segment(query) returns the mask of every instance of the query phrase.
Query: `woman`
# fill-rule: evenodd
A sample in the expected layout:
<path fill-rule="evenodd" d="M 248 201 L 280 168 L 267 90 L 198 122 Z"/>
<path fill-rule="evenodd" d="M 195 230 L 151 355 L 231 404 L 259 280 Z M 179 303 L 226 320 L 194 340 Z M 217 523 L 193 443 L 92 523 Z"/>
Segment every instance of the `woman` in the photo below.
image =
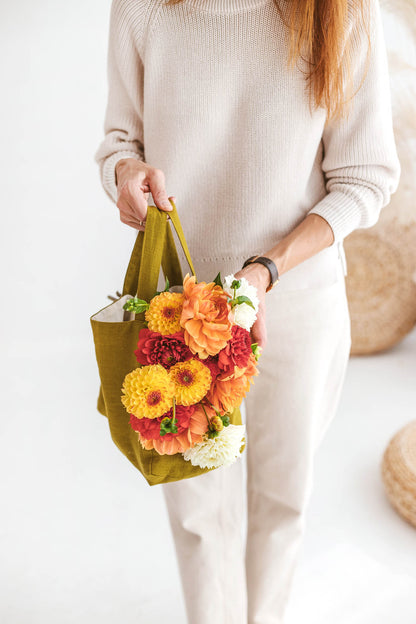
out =
<path fill-rule="evenodd" d="M 161 210 L 170 210 L 167 188 L 175 199 L 199 280 L 211 281 L 218 271 L 244 276 L 258 288 L 261 306 L 251 335 L 264 348 L 259 363 L 260 372 L 246 402 L 247 536 L 241 529 L 245 509 L 242 461 L 195 478 L 163 485 L 182 581 L 189 624 L 282 624 L 304 528 L 305 512 L 311 494 L 314 453 L 335 413 L 345 375 L 351 343 L 349 314 L 345 290 L 346 267 L 342 241 L 354 229 L 373 226 L 398 185 L 400 170 L 393 134 L 386 54 L 378 0 L 179 0 L 113 0 L 110 22 L 108 65 L 109 95 L 105 123 L 105 137 L 96 154 L 104 188 L 119 208 L 121 221 L 138 230 L 144 229 L 149 195 Z M 252 255 L 266 257 L 265 265 L 256 260 L 241 268 Z"/>

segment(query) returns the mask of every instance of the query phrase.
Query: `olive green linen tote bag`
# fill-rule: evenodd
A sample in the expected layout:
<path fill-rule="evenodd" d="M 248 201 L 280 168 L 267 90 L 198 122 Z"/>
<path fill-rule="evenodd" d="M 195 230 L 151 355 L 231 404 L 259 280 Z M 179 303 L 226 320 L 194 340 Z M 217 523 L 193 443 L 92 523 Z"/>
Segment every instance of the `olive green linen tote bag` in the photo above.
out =
<path fill-rule="evenodd" d="M 100 379 L 100 389 L 97 404 L 98 411 L 107 417 L 112 439 L 118 448 L 127 458 L 144 476 L 149 485 L 154 485 L 193 477 L 218 468 L 201 468 L 184 459 L 180 453 L 173 455 L 160 455 L 155 449 L 147 450 L 142 447 L 137 434 L 129 424 L 129 415 L 121 402 L 122 386 L 125 376 L 138 366 L 134 352 L 137 347 L 139 331 L 145 326 L 144 313 L 136 314 L 124 311 L 123 306 L 132 295 L 148 301 L 156 294 L 161 267 L 171 286 L 180 286 L 183 282 L 183 277 L 170 224 L 172 223 L 192 273 L 195 274 L 187 245 L 175 206 L 172 201 L 173 210 L 169 213 L 160 210 L 155 206 L 149 206 L 147 216 L 145 231 L 138 233 L 126 273 L 121 297 L 95 314 L 90 318 Z M 240 409 L 236 408 L 230 416 L 230 423 L 238 425 L 242 424 Z"/>

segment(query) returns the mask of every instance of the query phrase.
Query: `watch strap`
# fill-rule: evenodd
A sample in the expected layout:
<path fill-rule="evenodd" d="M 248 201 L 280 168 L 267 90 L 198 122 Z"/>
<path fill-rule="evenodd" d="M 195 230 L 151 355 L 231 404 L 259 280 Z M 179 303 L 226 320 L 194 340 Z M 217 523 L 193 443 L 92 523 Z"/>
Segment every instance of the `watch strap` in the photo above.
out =
<path fill-rule="evenodd" d="M 245 261 L 243 265 L 243 269 L 249 264 L 255 263 L 259 263 L 266 267 L 269 271 L 270 275 L 270 283 L 266 290 L 268 293 L 279 280 L 279 275 L 278 270 L 276 265 L 270 258 L 263 256 L 252 256 Z"/>

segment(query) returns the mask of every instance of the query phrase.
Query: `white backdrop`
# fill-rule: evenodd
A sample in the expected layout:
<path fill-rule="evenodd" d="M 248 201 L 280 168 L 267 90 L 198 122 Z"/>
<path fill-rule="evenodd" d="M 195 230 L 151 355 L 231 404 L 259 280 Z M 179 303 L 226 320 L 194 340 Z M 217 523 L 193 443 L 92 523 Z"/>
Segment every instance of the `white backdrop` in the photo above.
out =
<path fill-rule="evenodd" d="M 145 532 L 155 528 L 166 531 L 166 522 L 159 491 L 149 491 L 145 483 L 112 444 L 105 419 L 95 409 L 98 381 L 89 317 L 106 303 L 106 296 L 120 288 L 135 232 L 119 222 L 118 211 L 101 189 L 94 153 L 101 139 L 106 96 L 106 56 L 110 0 L 87 0 L 71 2 L 60 0 L 23 1 L 0 4 L 1 96 L 0 188 L 2 211 L 1 245 L 2 297 L 2 403 L 0 467 L 3 476 L 1 488 L 2 564 L 0 590 L 0 621 L 9 623 L 72 622 L 123 621 L 136 621 L 143 600 L 159 590 L 146 580 L 146 562 L 150 560 L 150 551 L 142 552 L 137 536 L 138 527 Z M 145 492 L 148 508 L 139 499 Z M 162 571 L 161 580 L 169 581 Z"/>
<path fill-rule="evenodd" d="M 185 622 L 174 553 L 160 490 L 149 486 L 112 444 L 105 419 L 95 411 L 98 381 L 89 317 L 106 303 L 106 295 L 120 289 L 135 232 L 119 222 L 118 211 L 101 189 L 94 154 L 103 135 L 103 121 L 106 98 L 106 57 L 110 0 L 86 0 L 75 2 L 59 0 L 23 0 L 14 4 L 3 0 L 0 6 L 1 97 L 0 156 L 2 221 L 1 236 L 2 343 L 1 377 L 1 535 L 0 620 L 9 624 L 51 622 L 67 623 L 156 622 L 169 615 L 171 622 Z M 169 587 L 176 609 L 173 614 L 170 603 L 159 599 Z"/>

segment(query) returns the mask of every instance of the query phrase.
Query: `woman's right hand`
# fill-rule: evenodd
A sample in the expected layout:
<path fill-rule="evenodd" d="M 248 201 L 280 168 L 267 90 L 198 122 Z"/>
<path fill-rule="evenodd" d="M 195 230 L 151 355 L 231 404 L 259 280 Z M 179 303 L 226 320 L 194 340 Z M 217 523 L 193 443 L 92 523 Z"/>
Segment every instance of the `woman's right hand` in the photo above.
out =
<path fill-rule="evenodd" d="M 142 222 L 146 221 L 148 203 L 147 202 L 150 191 L 156 205 L 160 209 L 168 212 L 172 210 L 172 206 L 169 200 L 176 201 L 174 196 L 168 197 L 165 188 L 165 177 L 163 171 L 135 158 L 126 158 L 118 161 L 115 168 L 118 194 L 117 206 L 120 212 L 120 220 L 124 223 L 138 230 L 144 231 L 144 226 Z"/>

